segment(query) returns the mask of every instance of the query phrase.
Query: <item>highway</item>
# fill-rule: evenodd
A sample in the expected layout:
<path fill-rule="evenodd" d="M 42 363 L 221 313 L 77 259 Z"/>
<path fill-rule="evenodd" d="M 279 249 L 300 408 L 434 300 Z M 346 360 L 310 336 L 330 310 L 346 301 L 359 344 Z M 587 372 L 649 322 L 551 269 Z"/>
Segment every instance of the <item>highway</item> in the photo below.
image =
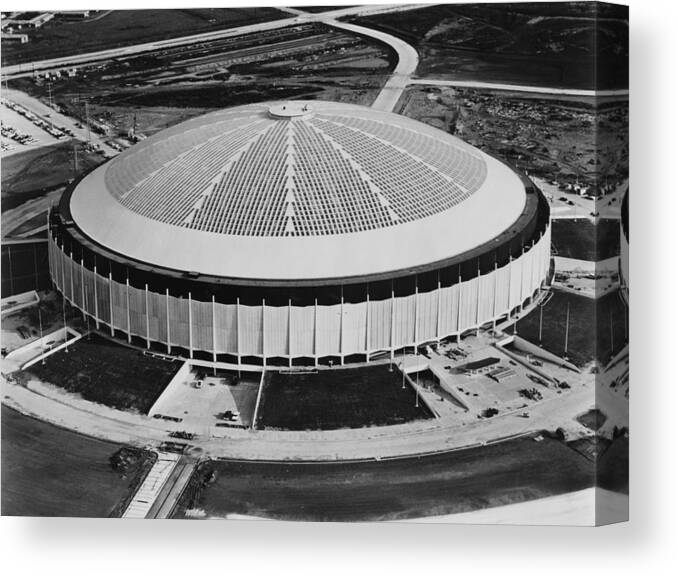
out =
<path fill-rule="evenodd" d="M 415 4 L 411 5 L 370 5 L 349 7 L 321 13 L 314 14 L 310 13 L 268 22 L 254 24 L 163 40 L 69 56 L 13 65 L 4 67 L 2 73 L 2 80 L 31 76 L 35 71 L 56 71 L 88 63 L 117 58 L 184 45 L 215 40 L 313 22 L 326 22 L 346 16 L 360 16 L 424 8 L 426 4 Z"/>
<path fill-rule="evenodd" d="M 521 85 L 475 81 L 428 79 L 415 79 L 410 81 L 410 84 L 449 87 L 486 89 L 556 95 L 588 97 L 628 97 L 629 93 L 629 89 L 611 90 L 589 90 L 545 87 L 541 86 Z"/>

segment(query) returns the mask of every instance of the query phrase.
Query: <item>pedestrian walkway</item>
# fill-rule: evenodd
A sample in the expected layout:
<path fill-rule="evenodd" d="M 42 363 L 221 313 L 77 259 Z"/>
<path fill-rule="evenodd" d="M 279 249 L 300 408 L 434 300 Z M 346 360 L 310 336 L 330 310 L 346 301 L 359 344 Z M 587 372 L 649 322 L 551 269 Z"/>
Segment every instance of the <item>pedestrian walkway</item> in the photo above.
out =
<path fill-rule="evenodd" d="M 179 461 L 180 455 L 173 453 L 161 453 L 158 453 L 158 459 L 135 494 L 132 500 L 123 514 L 122 518 L 133 518 L 142 519 L 146 517 L 159 494 Z"/>

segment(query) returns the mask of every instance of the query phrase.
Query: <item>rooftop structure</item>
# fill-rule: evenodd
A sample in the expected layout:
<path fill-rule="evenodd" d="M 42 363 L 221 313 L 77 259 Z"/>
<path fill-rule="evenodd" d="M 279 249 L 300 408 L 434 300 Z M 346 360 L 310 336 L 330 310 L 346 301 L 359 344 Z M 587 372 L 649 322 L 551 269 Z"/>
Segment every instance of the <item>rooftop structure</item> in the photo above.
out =
<path fill-rule="evenodd" d="M 271 105 L 253 105 L 224 110 L 185 122 L 134 146 L 85 179 L 73 195 L 70 210 L 86 235 L 114 251 L 162 267 L 230 277 L 282 279 L 346 277 L 378 272 L 389 272 L 451 257 L 494 238 L 518 219 L 525 204 L 525 191 L 519 177 L 506 166 L 448 134 L 403 117 L 358 106 L 324 102 L 297 102 Z"/>

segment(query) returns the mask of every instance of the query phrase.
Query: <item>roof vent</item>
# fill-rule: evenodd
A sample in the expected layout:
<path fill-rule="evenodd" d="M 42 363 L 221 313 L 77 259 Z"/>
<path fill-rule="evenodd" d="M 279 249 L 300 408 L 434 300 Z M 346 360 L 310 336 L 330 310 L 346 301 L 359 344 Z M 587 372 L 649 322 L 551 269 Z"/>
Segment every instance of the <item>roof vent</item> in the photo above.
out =
<path fill-rule="evenodd" d="M 272 118 L 293 120 L 299 118 L 307 117 L 313 113 L 313 107 L 308 102 L 298 101 L 277 103 L 269 107 L 269 114 Z"/>

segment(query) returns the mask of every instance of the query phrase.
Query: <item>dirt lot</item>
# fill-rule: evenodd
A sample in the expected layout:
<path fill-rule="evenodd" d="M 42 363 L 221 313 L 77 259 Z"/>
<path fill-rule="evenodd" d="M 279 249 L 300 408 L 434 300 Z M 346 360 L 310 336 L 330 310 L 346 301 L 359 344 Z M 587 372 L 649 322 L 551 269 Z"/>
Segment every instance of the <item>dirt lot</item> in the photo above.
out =
<path fill-rule="evenodd" d="M 561 186 L 578 184 L 591 187 L 589 191 L 611 191 L 615 185 L 628 177 L 628 102 L 619 102 L 596 110 L 591 99 L 565 99 L 543 98 L 539 96 L 483 90 L 428 87 L 410 87 L 400 101 L 401 113 L 451 133 L 477 147 L 537 176 Z"/>
<path fill-rule="evenodd" d="M 184 501 L 179 516 L 183 515 L 187 506 L 203 510 L 208 517 L 222 517 L 228 514 L 240 514 L 279 519 L 303 521 L 371 521 L 404 519 L 469 511 L 564 493 L 593 486 L 595 468 L 593 463 L 556 440 L 546 439 L 538 444 L 530 437 L 493 445 L 434 456 L 377 462 L 314 464 L 271 464 L 217 461 L 206 464 L 216 473 L 216 480 L 205 488 L 201 495 L 193 492 L 194 502 Z"/>
<path fill-rule="evenodd" d="M 402 38 L 417 48 L 421 59 L 416 73 L 421 77 L 449 78 L 588 89 L 628 88 L 628 67 L 624 64 L 628 54 L 628 9 L 621 6 L 562 2 L 547 4 L 456 4 L 435 6 L 413 11 L 404 16 L 400 13 L 374 15 L 353 19 L 357 23 L 383 30 Z M 592 56 L 597 50 L 597 59 Z"/>
<path fill-rule="evenodd" d="M 137 350 L 116 344 L 98 335 L 91 335 L 80 340 L 68 348 L 68 352 L 60 351 L 50 356 L 45 360 L 45 364 L 37 363 L 29 368 L 28 372 L 41 380 L 64 388 L 71 392 L 77 393 L 87 400 L 124 410 L 135 410 L 141 413 L 147 413 L 180 367 L 180 362 L 171 362 L 146 356 Z"/>
<path fill-rule="evenodd" d="M 256 427 L 262 429 L 305 430 L 309 429 L 324 430 L 396 424 L 418 419 L 432 418 L 431 414 L 421 401 L 415 408 L 415 393 L 408 384 L 404 390 L 401 385 L 401 373 L 397 371 L 389 372 L 388 364 L 354 369 L 331 369 L 308 374 L 285 374 L 270 372 L 266 373 Z"/>
<path fill-rule="evenodd" d="M 3 44 L 3 57 L 6 65 L 72 55 L 205 32 L 212 30 L 230 28 L 289 17 L 290 16 L 274 8 L 252 8 L 173 10 L 119 10 L 96 13 L 86 20 L 74 21 L 53 20 L 40 29 L 28 31 L 30 39 L 29 44 Z"/>
<path fill-rule="evenodd" d="M 569 302 L 570 315 L 567 357 L 576 365 L 582 367 L 595 360 L 605 365 L 626 344 L 625 305 L 617 291 L 611 292 L 596 300 L 566 292 L 554 290 L 552 298 L 543 307 L 543 327 L 542 344 L 545 349 L 560 356 L 564 355 L 566 317 Z M 518 335 L 534 343 L 539 343 L 539 308 L 537 308 L 518 322 Z"/>
<path fill-rule="evenodd" d="M 107 517 L 121 500 L 128 494 L 134 476 L 133 471 L 129 471 L 126 478 L 112 470 L 108 460 L 121 446 L 90 438 L 38 421 L 2 406 L 2 514 L 9 516 Z"/>

